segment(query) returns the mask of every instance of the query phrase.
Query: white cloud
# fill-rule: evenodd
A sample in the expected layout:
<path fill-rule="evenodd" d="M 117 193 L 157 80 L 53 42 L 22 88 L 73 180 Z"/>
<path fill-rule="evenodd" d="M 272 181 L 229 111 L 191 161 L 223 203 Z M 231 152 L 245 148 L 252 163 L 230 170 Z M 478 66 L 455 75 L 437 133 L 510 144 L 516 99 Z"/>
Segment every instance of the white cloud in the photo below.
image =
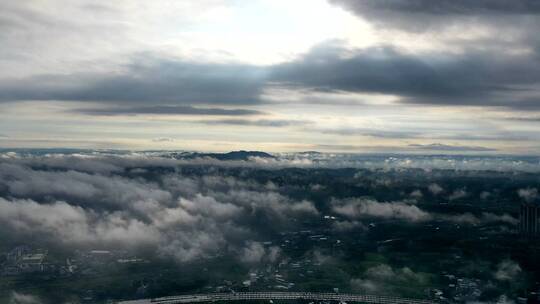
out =
<path fill-rule="evenodd" d="M 111 244 L 115 243 L 132 245 L 139 244 L 151 244 L 159 240 L 159 232 L 154 228 L 138 220 L 130 218 L 121 213 L 113 213 L 97 214 L 92 211 L 88 211 L 80 207 L 70 205 L 64 202 L 56 202 L 52 204 L 40 204 L 31 200 L 7 200 L 0 197 L 0 221 L 5 225 L 17 233 L 28 236 L 37 234 L 47 238 L 51 238 L 61 243 L 76 244 L 105 242 Z"/>
<path fill-rule="evenodd" d="M 279 193 L 279 187 L 271 184 L 261 184 L 255 181 L 235 178 L 227 175 L 216 175 L 213 165 L 221 162 L 202 160 L 187 161 L 129 155 L 125 156 L 80 156 L 80 161 L 71 168 L 71 163 L 56 156 L 52 162 L 48 157 L 32 159 L 13 157 L 0 160 L 0 188 L 10 199 L 0 197 L 0 222 L 4 228 L 4 232 L 14 237 L 30 237 L 61 245 L 78 246 L 121 246 L 132 249 L 140 247 L 154 249 L 157 254 L 173 257 L 182 262 L 208 257 L 218 254 L 229 254 L 243 250 L 242 240 L 257 237 L 262 226 L 280 223 L 292 225 L 291 218 L 318 215 L 318 211 L 311 201 L 297 201 Z M 193 163 L 204 165 L 201 176 L 185 176 L 174 172 L 178 166 Z M 277 247 L 264 249 L 264 260 L 273 261 L 279 257 L 281 251 Z M 157 168 L 167 168 L 166 172 L 146 179 Z M 236 165 L 242 168 L 247 162 L 223 162 L 225 167 Z M 89 171 L 94 163 L 98 172 Z M 250 245 L 254 252 L 257 245 Z M 80 165 L 88 161 L 88 166 Z M 68 160 L 74 156 L 65 156 Z"/>
<path fill-rule="evenodd" d="M 248 178 L 251 168 L 268 168 L 256 162 L 243 161 L 227 162 L 207 159 L 179 160 L 162 158 L 150 153 L 129 154 L 121 156 L 95 153 L 91 155 L 23 157 L 16 153 L 0 159 L 0 190 L 5 197 L 0 198 L 0 223 L 6 237 L 26 237 L 70 247 L 105 245 L 121 246 L 134 250 L 141 246 L 182 262 L 223 254 L 232 254 L 240 258 L 245 255 L 246 260 L 255 260 L 263 250 L 261 260 L 273 262 L 282 254 L 277 248 L 265 247 L 244 240 L 260 240 L 266 236 L 268 229 L 289 229 L 309 217 L 320 218 L 320 213 L 312 201 L 289 198 L 278 183 L 259 182 Z M 469 225 L 497 222 L 514 225 L 518 221 L 509 215 L 487 213 L 476 215 L 466 213 L 451 216 L 428 212 L 408 202 L 379 202 L 372 199 L 353 198 L 341 200 L 335 199 L 330 202 L 332 211 L 342 216 L 331 227 L 337 231 L 363 231 L 367 229 L 361 221 L 365 217 L 421 222 L 437 219 Z M 201 174 L 182 174 L 184 169 L 192 170 L 194 164 Z M 227 170 L 233 167 L 238 176 L 230 176 Z"/>
<path fill-rule="evenodd" d="M 276 246 L 272 246 L 265 248 L 261 243 L 257 242 L 249 241 L 243 249 L 241 253 L 241 261 L 248 264 L 258 264 L 265 260 L 272 263 L 276 262 L 279 257 L 281 253 L 281 249 Z"/>
<path fill-rule="evenodd" d="M 442 187 L 435 183 L 433 183 L 428 186 L 428 190 L 434 195 L 438 195 L 440 193 L 444 191 L 444 189 Z"/>
<path fill-rule="evenodd" d="M 538 197 L 538 189 L 534 188 L 526 188 L 524 189 L 519 189 L 518 192 L 518 196 L 525 200 L 527 202 L 531 202 L 537 199 Z"/>
<path fill-rule="evenodd" d="M 471 213 L 468 212 L 466 213 L 454 215 L 438 214 L 437 218 L 448 221 L 454 222 L 460 224 L 476 225 L 497 222 L 504 223 L 512 225 L 516 225 L 519 221 L 515 218 L 508 214 L 499 215 L 487 212 L 482 213 L 479 218 Z"/>
<path fill-rule="evenodd" d="M 418 189 L 413 191 L 409 194 L 412 198 L 419 199 L 423 197 L 423 194 L 421 190 Z"/>
<path fill-rule="evenodd" d="M 467 196 L 467 192 L 463 189 L 457 189 L 456 191 L 455 189 L 449 197 L 449 200 L 454 200 L 463 198 Z"/>
<path fill-rule="evenodd" d="M 522 270 L 520 266 L 516 262 L 509 260 L 504 260 L 498 264 L 497 269 L 494 275 L 497 280 L 504 281 L 510 281 L 516 279 L 520 274 Z"/>
<path fill-rule="evenodd" d="M 360 278 L 353 278 L 350 283 L 353 290 L 369 293 L 380 292 L 392 293 L 395 287 L 405 284 L 428 284 L 428 277 L 424 274 L 415 272 L 408 267 L 398 268 L 393 268 L 389 265 L 385 264 L 381 264 L 367 269 Z"/>
<path fill-rule="evenodd" d="M 338 231 L 345 231 L 345 232 L 350 230 L 357 229 L 364 230 L 364 231 L 368 229 L 362 222 L 358 221 L 354 220 L 356 221 L 335 221 L 333 224 L 333 228 Z"/>
<path fill-rule="evenodd" d="M 413 222 L 421 222 L 435 220 L 442 220 L 460 224 L 473 225 L 483 224 L 497 222 L 513 225 L 517 224 L 518 220 L 510 215 L 506 214 L 498 215 L 493 213 L 485 212 L 478 217 L 471 213 L 453 214 L 454 215 L 427 212 L 414 205 L 407 204 L 403 202 L 380 202 L 370 199 L 356 199 L 338 200 L 334 199 L 331 203 L 333 212 L 351 219 L 358 219 L 368 217 L 374 217 L 390 219 L 398 219 Z M 361 227 L 361 223 L 354 221 L 345 221 L 334 224 L 336 229 L 351 229 Z"/>
<path fill-rule="evenodd" d="M 16 292 L 12 292 L 11 297 L 9 304 L 41 304 L 43 303 L 38 297 L 33 295 L 20 293 Z"/>
<path fill-rule="evenodd" d="M 369 216 L 385 218 L 398 219 L 414 222 L 430 220 L 433 216 L 413 205 L 408 205 L 401 202 L 378 202 L 374 200 L 364 199 L 351 199 L 343 201 L 334 200 L 332 201 L 333 211 L 341 215 L 351 218 L 369 217 Z"/>

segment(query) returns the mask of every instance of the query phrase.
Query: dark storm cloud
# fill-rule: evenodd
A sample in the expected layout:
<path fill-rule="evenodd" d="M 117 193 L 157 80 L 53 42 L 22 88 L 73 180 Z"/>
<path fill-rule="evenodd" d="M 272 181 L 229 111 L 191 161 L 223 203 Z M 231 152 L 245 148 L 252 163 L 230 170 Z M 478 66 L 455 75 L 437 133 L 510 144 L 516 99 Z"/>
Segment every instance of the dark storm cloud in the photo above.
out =
<path fill-rule="evenodd" d="M 214 125 L 233 125 L 248 126 L 271 127 L 275 127 L 298 126 L 305 125 L 311 122 L 300 120 L 293 120 L 271 119 L 250 120 L 244 119 L 222 119 L 220 120 L 205 120 L 197 121 L 200 123 Z"/>
<path fill-rule="evenodd" d="M 481 0 L 477 1 L 455 0 L 432 1 L 426 0 L 400 0 L 388 1 L 366 0 L 329 0 L 334 4 L 342 7 L 361 17 L 378 28 L 432 35 L 450 48 L 457 48 L 460 52 L 437 57 L 429 54 L 419 57 L 408 72 L 403 67 L 403 58 L 392 56 L 396 61 L 387 61 L 391 68 L 386 69 L 387 75 L 407 78 L 400 81 L 401 88 L 388 81 L 382 81 L 384 92 L 396 92 L 405 102 L 448 105 L 471 105 L 507 107 L 511 110 L 540 110 L 540 93 L 537 88 L 540 80 L 538 66 L 540 59 L 540 43 L 536 29 L 540 27 L 540 2 L 532 0 Z M 355 67 L 369 70 L 370 65 L 358 64 Z M 478 30 L 483 33 L 478 37 L 473 33 Z M 376 72 L 382 72 L 378 67 Z M 423 83 L 426 87 L 420 88 Z"/>
<path fill-rule="evenodd" d="M 74 110 L 74 112 L 90 115 L 101 115 L 105 116 L 122 115 L 135 115 L 142 114 L 165 115 L 203 115 L 218 116 L 222 115 L 231 116 L 258 115 L 264 113 L 256 110 L 238 109 L 210 108 L 204 108 L 188 106 L 151 106 L 147 107 L 125 107 L 103 108 L 79 109 Z"/>
<path fill-rule="evenodd" d="M 516 108 L 523 111 L 540 111 L 540 96 L 533 96 L 535 97 L 530 97 L 526 98 L 518 99 L 512 105 L 504 104 L 502 105 L 512 108 Z M 531 61 L 530 64 L 537 64 L 537 62 Z"/>
<path fill-rule="evenodd" d="M 540 70 L 535 59 L 528 55 L 507 55 L 488 52 L 471 52 L 460 55 L 453 55 L 442 53 L 433 53 L 420 56 L 407 54 L 393 47 L 372 48 L 352 50 L 346 49 L 337 44 L 328 43 L 315 48 L 297 60 L 274 66 L 271 80 L 286 86 L 308 88 L 316 91 L 329 92 L 378 93 L 396 95 L 400 97 L 401 102 L 423 104 L 452 105 L 503 106 L 519 109 L 523 107 L 532 108 L 540 104 L 540 93 L 537 88 L 540 81 Z M 523 95 L 533 96 L 524 99 Z"/>
<path fill-rule="evenodd" d="M 230 110 L 211 108 L 193 108 L 194 104 L 223 105 L 257 104 L 265 102 L 261 96 L 265 88 L 276 86 L 321 92 L 377 93 L 397 96 L 400 102 L 417 104 L 495 106 L 515 109 L 540 110 L 540 65 L 536 64 L 538 60 L 530 53 L 513 54 L 485 51 L 474 51 L 457 54 L 434 52 L 422 55 L 406 53 L 394 47 L 384 47 L 360 49 L 349 49 L 337 42 L 327 42 L 314 48 L 304 55 L 289 62 L 265 67 L 248 65 L 197 63 L 164 59 L 154 59 L 128 65 L 122 72 L 106 74 L 82 74 L 37 76 L 24 79 L 0 81 L 0 101 L 47 100 L 85 101 L 107 103 L 111 108 L 95 109 L 81 109 L 83 113 L 95 115 L 143 114 L 218 115 L 247 115 L 260 113 L 249 110 Z M 133 57 L 133 63 L 140 57 Z"/>
<path fill-rule="evenodd" d="M 468 22 L 476 23 L 480 21 L 505 24 L 508 18 L 516 17 L 521 18 L 540 14 L 540 2 L 533 0 L 480 0 L 476 1 L 462 0 L 444 0 L 440 1 L 420 0 L 397 0 L 389 1 L 367 0 L 329 0 L 333 3 L 351 11 L 377 25 L 387 27 L 392 27 L 400 30 L 419 31 L 435 30 L 442 27 L 450 26 L 459 22 Z"/>
<path fill-rule="evenodd" d="M 127 57 L 101 57 L 98 72 L 38 75 L 42 70 L 36 65 L 33 76 L 12 76 L 7 72 L 0 78 L 0 102 L 10 102 L 32 100 L 94 102 L 105 104 L 110 108 L 80 109 L 82 113 L 93 115 L 152 114 L 201 115 L 222 115 L 235 116 L 260 114 L 256 111 L 239 109 L 195 108 L 194 105 L 244 105 L 268 102 L 262 98 L 265 89 L 275 85 L 319 92 L 392 94 L 405 103 L 459 106 L 470 105 L 506 107 L 512 110 L 540 111 L 540 42 L 536 30 L 540 25 L 540 3 L 532 0 L 481 0 L 477 1 L 457 0 L 402 0 L 388 1 L 366 0 L 331 0 L 331 2 L 355 13 L 375 24 L 405 30 L 430 31 L 437 27 L 458 26 L 485 29 L 481 25 L 487 25 L 490 37 L 470 38 L 465 34 L 429 32 L 439 43 L 457 47 L 457 52 L 433 51 L 414 54 L 392 46 L 361 49 L 347 49 L 342 45 L 326 43 L 289 62 L 270 66 L 230 63 L 205 63 L 139 53 L 132 49 L 126 50 Z M 0 38 L 7 46 L 0 50 L 0 58 L 7 62 L 26 62 L 23 58 L 37 57 L 37 45 L 28 42 L 48 41 L 47 37 L 66 38 L 65 31 L 90 45 L 94 40 L 82 40 L 78 37 L 98 37 L 123 27 L 119 23 L 87 25 L 54 17 L 28 5 L 5 3 L 0 13 Z M 108 12 L 107 6 L 88 5 L 85 9 L 102 12 L 113 19 L 115 10 Z M 288 123 L 259 122 L 253 125 L 280 126 Z M 248 125 L 252 122 L 238 120 L 221 123 Z M 321 97 L 313 93 L 312 103 L 321 103 Z M 511 29 L 514 31 L 498 33 L 498 29 Z M 28 70 L 34 69 L 34 65 L 28 63 Z M 118 62 L 130 62 L 119 67 Z M 386 135 L 374 134 L 378 138 Z"/>
<path fill-rule="evenodd" d="M 46 75 L 32 77 L 24 79 L 16 79 L 0 82 L 0 101 L 37 100 L 55 100 L 105 102 L 109 104 L 244 104 L 257 103 L 262 88 L 265 71 L 255 66 L 235 64 L 207 64 L 165 59 L 142 59 L 138 56 L 133 59 L 133 63 L 125 67 L 124 71 L 116 73 L 98 74 Z"/>
<path fill-rule="evenodd" d="M 479 146 L 473 146 L 451 145 L 447 145 L 438 143 L 435 143 L 431 144 L 424 145 L 420 144 L 410 144 L 409 147 L 413 147 L 413 148 L 422 150 L 445 151 L 468 151 L 475 152 L 473 151 L 482 152 L 497 151 L 497 149 Z"/>
<path fill-rule="evenodd" d="M 477 14 L 540 14 L 540 3 L 535 0 L 478 0 L 474 1 L 464 0 L 441 0 L 437 1 L 423 0 L 394 0 L 390 1 L 370 0 L 330 0 L 336 4 L 343 5 L 351 9 L 360 14 L 364 10 L 396 11 L 403 13 L 446 15 Z"/>

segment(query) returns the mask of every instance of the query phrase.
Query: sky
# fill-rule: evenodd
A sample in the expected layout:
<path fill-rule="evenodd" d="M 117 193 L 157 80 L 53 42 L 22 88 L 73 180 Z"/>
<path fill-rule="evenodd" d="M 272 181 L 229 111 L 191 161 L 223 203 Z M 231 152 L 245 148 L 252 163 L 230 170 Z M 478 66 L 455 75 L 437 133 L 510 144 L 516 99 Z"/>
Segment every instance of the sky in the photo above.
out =
<path fill-rule="evenodd" d="M 540 149 L 540 40 L 536 30 L 540 27 L 540 2 L 533 0 L 392 0 L 300 0 L 94 1 L 29 0 L 0 2 L 0 148 L 83 148 L 100 149 L 229 151 L 241 149 L 286 152 L 314 150 L 328 152 L 366 153 L 389 152 L 440 154 L 539 154 Z"/>

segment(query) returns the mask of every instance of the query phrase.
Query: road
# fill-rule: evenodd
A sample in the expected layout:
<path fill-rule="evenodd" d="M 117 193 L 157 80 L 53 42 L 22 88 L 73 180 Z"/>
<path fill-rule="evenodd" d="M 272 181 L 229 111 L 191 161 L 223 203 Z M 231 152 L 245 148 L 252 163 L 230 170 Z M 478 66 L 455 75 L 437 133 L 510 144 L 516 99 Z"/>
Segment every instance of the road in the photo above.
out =
<path fill-rule="evenodd" d="M 366 295 L 356 294 L 326 293 L 296 292 L 238 292 L 236 293 L 220 293 L 198 294 L 173 296 L 167 297 L 118 302 L 118 304 L 170 304 L 193 303 L 197 303 L 219 301 L 258 300 L 294 300 L 299 299 L 317 301 L 329 301 L 352 302 L 374 304 L 437 304 L 438 302 L 427 300 L 402 298 L 387 296 Z"/>

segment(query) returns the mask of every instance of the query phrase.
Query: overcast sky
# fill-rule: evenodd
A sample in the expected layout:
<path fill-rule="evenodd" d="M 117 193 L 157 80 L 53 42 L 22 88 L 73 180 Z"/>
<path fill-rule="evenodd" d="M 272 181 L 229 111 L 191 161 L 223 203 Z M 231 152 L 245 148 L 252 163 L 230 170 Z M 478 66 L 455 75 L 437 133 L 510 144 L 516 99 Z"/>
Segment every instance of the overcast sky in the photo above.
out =
<path fill-rule="evenodd" d="M 220 151 L 242 149 L 271 151 L 386 152 L 429 153 L 538 154 L 540 150 L 540 3 L 536 0 L 392 0 L 293 0 L 93 1 L 0 1 L 0 147 L 53 147 L 139 149 L 174 149 Z"/>

